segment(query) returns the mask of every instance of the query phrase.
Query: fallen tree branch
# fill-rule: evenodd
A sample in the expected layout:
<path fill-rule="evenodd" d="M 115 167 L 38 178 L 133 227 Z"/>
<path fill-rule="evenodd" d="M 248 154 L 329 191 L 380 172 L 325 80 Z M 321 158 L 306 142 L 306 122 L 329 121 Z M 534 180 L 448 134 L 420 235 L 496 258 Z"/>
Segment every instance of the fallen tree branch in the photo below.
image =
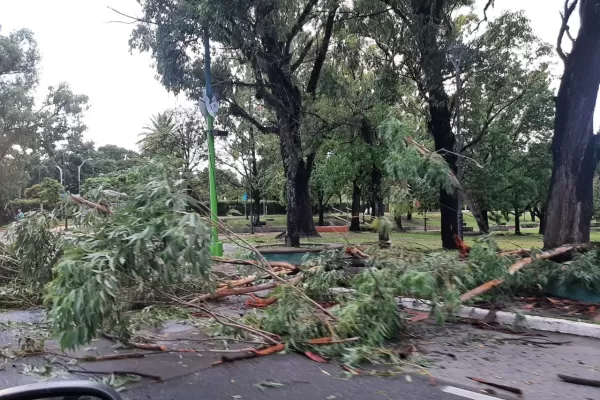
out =
<path fill-rule="evenodd" d="M 484 293 L 497 286 L 501 285 L 505 281 L 502 279 L 494 279 L 483 284 L 461 295 L 460 300 L 464 302 L 474 297 Z M 563 246 L 552 250 L 535 255 L 536 260 L 548 260 L 569 252 L 577 248 L 576 246 Z M 527 257 L 517 261 L 508 270 L 509 275 L 513 275 L 521 269 L 535 260 L 531 257 Z"/>
<path fill-rule="evenodd" d="M 127 375 L 134 375 L 159 381 L 163 380 L 160 376 L 154 375 L 133 371 L 97 371 L 81 370 L 67 369 L 67 372 L 72 373 L 100 375 L 100 374 Z"/>
<path fill-rule="evenodd" d="M 247 265 L 257 267 L 261 264 L 254 260 L 238 259 L 231 259 L 220 257 L 211 257 L 212 261 L 223 263 L 239 265 Z M 276 261 L 271 262 L 265 262 L 272 268 L 280 268 L 288 270 L 293 272 L 297 272 L 300 270 L 298 267 L 286 262 Z"/>
<path fill-rule="evenodd" d="M 283 283 L 275 281 L 260 285 L 252 286 L 241 288 L 227 288 L 218 290 L 213 294 L 205 294 L 198 297 L 190 301 L 189 303 L 197 303 L 201 301 L 214 300 L 229 296 L 236 295 L 251 293 L 274 288 L 282 284 Z M 297 285 L 302 279 L 302 275 L 298 275 L 287 281 L 283 282 L 290 285 Z"/>
<path fill-rule="evenodd" d="M 96 209 L 106 214 L 112 214 L 112 211 L 107 207 L 101 204 L 94 203 L 82 197 L 83 196 L 75 195 L 71 194 L 70 197 L 73 201 L 79 204 L 81 204 L 93 209 Z"/>
<path fill-rule="evenodd" d="M 561 374 L 557 374 L 558 377 L 562 380 L 566 382 L 581 385 L 596 387 L 600 387 L 600 380 L 597 380 L 587 379 Z"/>

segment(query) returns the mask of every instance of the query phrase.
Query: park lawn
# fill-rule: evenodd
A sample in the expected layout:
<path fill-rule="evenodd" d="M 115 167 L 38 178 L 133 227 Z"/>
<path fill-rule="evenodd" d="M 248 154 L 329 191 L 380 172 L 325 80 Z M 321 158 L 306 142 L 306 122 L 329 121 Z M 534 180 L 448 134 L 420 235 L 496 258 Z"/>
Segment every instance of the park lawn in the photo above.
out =
<path fill-rule="evenodd" d="M 242 216 L 224 216 L 219 219 L 231 227 L 241 227 L 248 226 L 249 220 Z M 273 215 L 261 216 L 261 221 L 266 221 L 268 226 L 285 226 L 286 222 L 286 218 L 285 214 Z M 408 221 L 403 215 L 402 221 L 404 226 L 417 226 L 422 227 L 424 223 L 424 219 L 425 215 L 416 213 L 412 214 L 412 220 Z M 439 227 L 441 224 L 441 217 L 440 212 L 429 212 L 426 214 L 427 220 L 427 225 L 433 227 Z M 477 228 L 477 224 L 475 219 L 470 212 L 464 212 L 463 217 L 465 223 L 470 227 Z M 529 213 L 526 213 L 521 216 L 521 222 L 530 222 L 531 220 Z M 325 218 L 333 218 L 341 216 L 337 213 L 325 214 Z M 514 218 L 506 224 L 509 225 L 514 225 Z M 348 214 L 343 214 L 341 217 L 348 219 Z M 366 215 L 365 221 L 370 221 L 370 216 Z M 317 223 L 318 217 L 314 216 L 314 222 Z"/>
<path fill-rule="evenodd" d="M 390 236 L 390 240 L 395 247 L 401 247 L 413 250 L 441 250 L 441 241 L 439 232 L 393 232 Z M 512 232 L 497 232 L 493 234 L 494 238 L 501 249 L 506 250 L 518 249 L 522 248 L 527 249 L 539 249 L 543 247 L 543 237 L 537 233 L 537 228 L 531 229 L 523 229 L 523 235 L 516 235 Z M 371 232 L 367 232 L 357 233 L 351 232 L 346 234 L 328 233 L 322 233 L 320 238 L 305 238 L 301 239 L 301 243 L 308 244 L 336 243 L 352 245 L 372 245 L 377 243 L 378 237 L 377 233 Z M 282 243 L 281 240 L 275 239 L 276 233 L 271 234 L 257 235 L 244 235 L 244 238 L 255 244 L 267 244 Z M 591 235 L 591 241 L 600 241 L 600 230 L 592 230 Z M 471 245 L 477 240 L 478 236 L 466 236 L 465 241 Z"/>

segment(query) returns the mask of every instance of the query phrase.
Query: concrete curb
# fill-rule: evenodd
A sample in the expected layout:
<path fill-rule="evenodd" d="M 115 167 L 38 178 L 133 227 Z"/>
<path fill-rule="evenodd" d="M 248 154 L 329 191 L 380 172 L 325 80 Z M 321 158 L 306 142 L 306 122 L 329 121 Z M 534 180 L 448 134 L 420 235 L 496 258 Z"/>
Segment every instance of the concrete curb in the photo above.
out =
<path fill-rule="evenodd" d="M 516 313 L 497 311 L 495 321 L 496 322 L 503 325 L 513 325 L 519 319 L 519 324 L 535 330 L 560 333 L 600 339 L 600 325 L 575 321 L 553 318 L 542 317 L 524 314 L 518 315 Z M 486 317 L 490 310 L 473 307 L 468 307 L 464 306 L 453 315 L 461 317 L 482 320 Z M 429 302 L 423 300 L 408 298 L 399 298 L 397 303 L 407 308 L 422 311 L 430 311 L 431 307 Z"/>

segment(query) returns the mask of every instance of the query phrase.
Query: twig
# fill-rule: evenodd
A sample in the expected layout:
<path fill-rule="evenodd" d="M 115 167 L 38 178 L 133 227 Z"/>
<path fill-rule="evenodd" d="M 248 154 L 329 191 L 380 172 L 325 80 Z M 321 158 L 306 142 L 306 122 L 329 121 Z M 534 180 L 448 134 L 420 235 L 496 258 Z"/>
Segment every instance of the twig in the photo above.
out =
<path fill-rule="evenodd" d="M 508 386 L 495 383 L 486 381 L 480 378 L 471 377 L 467 377 L 467 378 L 477 382 L 510 392 L 515 394 L 522 395 L 523 393 L 521 389 Z"/>
<path fill-rule="evenodd" d="M 600 387 L 600 381 L 598 380 L 585 379 L 583 378 L 575 377 L 562 374 L 557 374 L 558 377 L 562 380 L 566 382 L 581 385 L 596 387 Z"/>
<path fill-rule="evenodd" d="M 269 263 L 255 247 L 219 222 L 217 222 L 228 235 L 228 236 L 232 236 L 243 243 L 245 248 L 255 253 L 261 262 L 256 264 L 256 268 L 270 275 L 275 279 L 285 284 L 287 283 L 284 279 L 280 277 L 268 268 L 264 267 L 264 265 L 269 265 Z M 308 296 L 301 290 L 294 286 L 289 286 L 294 290 L 302 297 L 320 311 L 335 321 L 336 317 Z M 331 329 L 333 328 L 327 320 L 322 321 Z M 212 212 L 204 204 L 200 203 L 204 208 L 212 214 Z"/>
<path fill-rule="evenodd" d="M 112 371 L 108 372 L 104 371 L 99 371 L 79 370 L 67 369 L 67 372 L 71 373 L 88 374 L 92 374 L 96 375 L 100 374 L 129 375 L 134 375 L 155 380 L 160 381 L 163 379 L 159 376 L 139 372 L 131 371 Z"/>
<path fill-rule="evenodd" d="M 280 340 L 274 339 L 273 337 L 280 339 L 277 335 L 244 325 L 238 323 L 234 321 L 230 318 L 223 315 L 218 314 L 211 311 L 207 308 L 199 305 L 183 301 L 175 296 L 169 295 L 165 293 L 165 295 L 171 298 L 171 300 L 181 305 L 198 309 L 209 315 L 219 323 L 225 326 L 244 330 L 253 334 L 261 337 L 271 343 L 276 344 L 280 343 Z"/>
<path fill-rule="evenodd" d="M 196 303 L 200 301 L 209 300 L 214 300 L 228 296 L 245 294 L 265 290 L 272 289 L 282 284 L 279 282 L 270 282 L 260 285 L 252 286 L 240 288 L 227 288 L 218 290 L 213 294 L 204 294 L 194 299 L 189 303 Z M 298 275 L 288 281 L 283 281 L 287 284 L 291 285 L 295 285 L 299 283 L 302 279 L 302 275 Z"/>

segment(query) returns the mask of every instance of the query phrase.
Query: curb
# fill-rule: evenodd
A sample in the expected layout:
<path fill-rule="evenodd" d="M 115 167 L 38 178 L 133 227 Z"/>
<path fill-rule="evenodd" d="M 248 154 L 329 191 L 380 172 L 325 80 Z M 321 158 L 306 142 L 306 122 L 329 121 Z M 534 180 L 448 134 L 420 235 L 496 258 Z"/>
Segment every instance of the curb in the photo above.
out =
<path fill-rule="evenodd" d="M 535 330 L 560 333 L 592 338 L 600 339 L 600 325 L 554 318 L 542 317 L 524 314 L 517 315 L 511 312 L 497 311 L 496 314 L 495 322 L 505 325 L 512 325 L 518 320 L 519 324 L 524 325 L 531 329 Z M 490 310 L 474 307 L 470 307 L 462 306 L 454 315 L 459 317 L 479 320 L 483 320 L 488 314 Z M 429 301 L 409 298 L 398 298 L 398 304 L 410 309 L 421 311 L 430 311 L 431 307 Z"/>

